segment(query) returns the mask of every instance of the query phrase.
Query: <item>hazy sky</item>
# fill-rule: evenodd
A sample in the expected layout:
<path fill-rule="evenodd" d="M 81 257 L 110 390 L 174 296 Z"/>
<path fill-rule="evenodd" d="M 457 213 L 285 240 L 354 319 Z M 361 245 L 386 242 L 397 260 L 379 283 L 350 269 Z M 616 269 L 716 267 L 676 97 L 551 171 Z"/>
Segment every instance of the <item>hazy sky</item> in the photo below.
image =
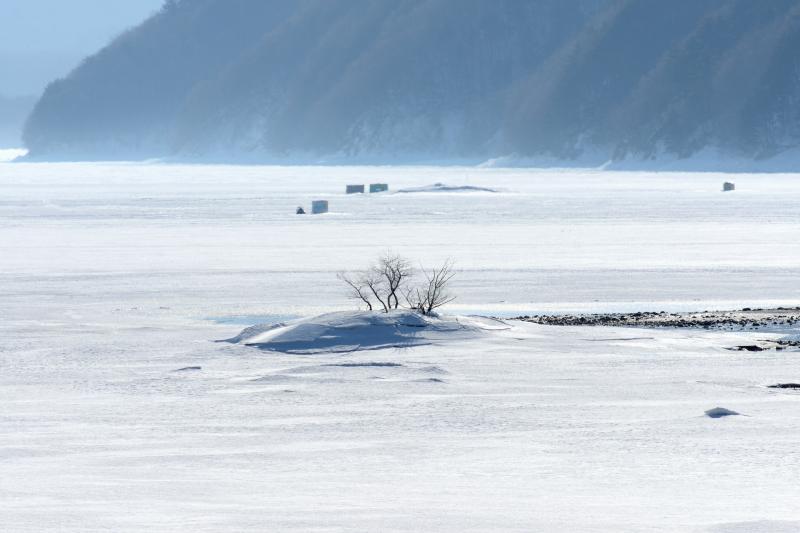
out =
<path fill-rule="evenodd" d="M 38 94 L 50 80 L 68 73 L 83 57 L 99 49 L 124 30 L 136 25 L 161 7 L 165 0 L 0 0 L 0 95 Z"/>

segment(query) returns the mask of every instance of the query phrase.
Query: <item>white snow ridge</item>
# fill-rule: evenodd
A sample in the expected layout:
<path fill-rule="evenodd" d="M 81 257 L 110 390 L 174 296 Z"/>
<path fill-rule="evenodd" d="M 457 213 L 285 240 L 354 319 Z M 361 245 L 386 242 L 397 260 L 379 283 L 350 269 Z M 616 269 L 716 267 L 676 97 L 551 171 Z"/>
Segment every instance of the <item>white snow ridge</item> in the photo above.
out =
<path fill-rule="evenodd" d="M 401 193 L 417 193 L 440 192 L 488 192 L 493 193 L 500 192 L 496 189 L 487 187 L 466 185 L 449 185 L 438 182 L 431 185 L 418 187 L 410 187 L 401 189 L 396 192 Z"/>
<path fill-rule="evenodd" d="M 410 310 L 392 310 L 387 313 L 372 311 L 334 312 L 310 318 L 303 318 L 283 323 L 254 325 L 245 329 L 229 341 L 271 351 L 300 354 L 351 352 L 361 350 L 370 350 L 393 347 L 409 347 L 472 339 L 479 337 L 494 329 L 502 328 L 502 322 L 476 317 L 442 317 L 426 316 Z"/>

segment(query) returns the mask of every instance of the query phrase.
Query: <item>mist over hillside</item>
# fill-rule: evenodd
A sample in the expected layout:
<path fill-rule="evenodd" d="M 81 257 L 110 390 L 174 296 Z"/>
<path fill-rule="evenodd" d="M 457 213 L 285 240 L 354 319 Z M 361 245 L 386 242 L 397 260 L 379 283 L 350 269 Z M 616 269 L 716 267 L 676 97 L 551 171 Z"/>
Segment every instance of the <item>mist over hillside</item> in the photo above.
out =
<path fill-rule="evenodd" d="M 29 118 L 23 137 L 34 158 L 108 159 L 157 157 L 302 162 L 383 162 L 480 161 L 496 157 L 543 158 L 560 161 L 682 159 L 712 150 L 735 159 L 768 160 L 799 147 L 800 131 L 800 3 L 796 0 L 675 0 L 668 2 L 641 0 L 241 0 L 172 0 L 156 15 L 85 60 L 71 75 L 50 84 Z"/>
<path fill-rule="evenodd" d="M 30 96 L 7 97 L 0 94 L 0 148 L 13 147 L 20 146 L 21 142 L 20 136 L 26 117 L 33 107 L 36 101 L 36 97 Z"/>

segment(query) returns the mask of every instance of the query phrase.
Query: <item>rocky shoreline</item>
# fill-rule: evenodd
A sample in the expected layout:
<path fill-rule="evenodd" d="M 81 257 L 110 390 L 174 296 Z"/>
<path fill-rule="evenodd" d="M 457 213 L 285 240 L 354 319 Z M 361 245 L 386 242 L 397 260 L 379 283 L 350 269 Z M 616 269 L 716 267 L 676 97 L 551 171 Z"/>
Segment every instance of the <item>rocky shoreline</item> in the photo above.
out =
<path fill-rule="evenodd" d="M 686 328 L 765 331 L 778 330 L 794 327 L 800 327 L 800 307 L 788 308 L 781 307 L 773 309 L 756 309 L 746 308 L 735 311 L 707 311 L 687 313 L 651 312 L 551 315 L 516 316 L 513 320 L 518 320 L 546 325 L 565 326 L 603 326 L 657 328 Z"/>

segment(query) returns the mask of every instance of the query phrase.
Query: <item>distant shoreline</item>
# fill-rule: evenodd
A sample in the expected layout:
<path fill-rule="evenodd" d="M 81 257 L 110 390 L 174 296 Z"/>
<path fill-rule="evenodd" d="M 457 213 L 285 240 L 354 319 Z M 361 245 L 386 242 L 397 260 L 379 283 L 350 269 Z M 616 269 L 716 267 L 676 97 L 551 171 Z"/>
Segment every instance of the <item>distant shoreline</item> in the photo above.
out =
<path fill-rule="evenodd" d="M 714 174 L 796 174 L 800 165 L 800 150 L 763 160 L 753 160 L 735 156 L 715 155 L 711 157 L 697 156 L 681 159 L 672 157 L 650 160 L 611 160 L 607 158 L 585 158 L 568 160 L 540 157 L 513 159 L 503 157 L 493 158 L 480 157 L 456 158 L 411 155 L 407 157 L 379 156 L 343 157 L 301 154 L 294 156 L 278 156 L 263 154 L 232 153 L 189 157 L 161 152 L 149 154 L 118 153 L 114 151 L 95 153 L 87 153 L 79 150 L 66 153 L 32 153 L 25 149 L 10 149 L 0 149 L 0 162 L 29 163 L 76 163 L 139 164 L 281 167 L 347 167 L 462 168 L 476 171 L 485 170 L 565 172 L 632 172 Z"/>

